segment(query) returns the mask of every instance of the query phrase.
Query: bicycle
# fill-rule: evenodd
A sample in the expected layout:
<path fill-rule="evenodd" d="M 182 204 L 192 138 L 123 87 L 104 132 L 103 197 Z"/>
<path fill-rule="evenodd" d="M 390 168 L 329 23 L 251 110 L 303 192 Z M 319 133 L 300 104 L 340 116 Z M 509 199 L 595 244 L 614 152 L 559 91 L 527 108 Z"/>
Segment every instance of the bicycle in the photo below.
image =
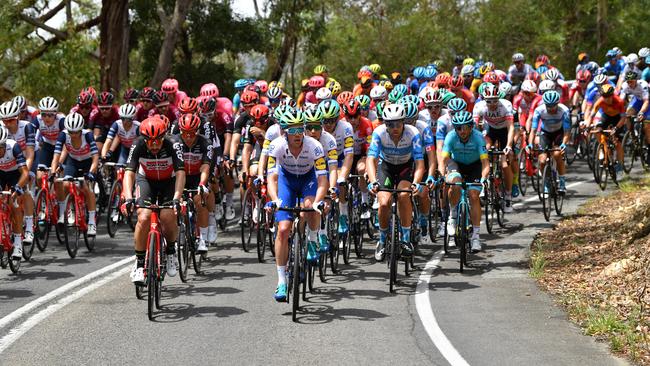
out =
<path fill-rule="evenodd" d="M 397 272 L 398 262 L 403 259 L 404 262 L 404 268 L 405 276 L 409 276 L 409 264 L 411 263 L 410 256 L 402 256 L 400 242 L 400 224 L 397 210 L 398 208 L 398 195 L 401 193 L 408 193 L 412 195 L 412 190 L 383 188 L 379 187 L 378 191 L 388 192 L 392 195 L 391 216 L 389 219 L 389 233 L 386 239 L 385 248 L 385 252 L 388 257 L 387 263 L 389 270 L 389 292 L 394 293 L 397 280 Z"/>
<path fill-rule="evenodd" d="M 489 175 L 486 181 L 487 185 L 484 191 L 485 195 L 485 216 L 487 231 L 491 234 L 493 234 L 493 227 L 495 216 L 497 222 L 500 227 L 505 227 L 504 218 L 505 214 L 503 206 L 505 205 L 505 185 L 502 168 L 500 160 L 501 156 L 505 155 L 503 150 L 498 150 L 491 148 L 488 152 L 490 167 Z"/>
<path fill-rule="evenodd" d="M 87 180 L 83 177 L 65 177 L 54 179 L 58 182 L 69 182 L 68 189 L 69 193 L 66 197 L 64 205 L 64 235 L 67 251 L 71 259 L 75 258 L 78 250 L 80 236 L 82 236 L 85 244 L 89 252 L 94 251 L 95 241 L 95 236 L 88 236 L 87 233 L 88 226 L 87 221 L 87 208 L 84 195 L 81 191 L 81 185 Z"/>
<path fill-rule="evenodd" d="M 272 256 L 275 256 L 274 240 L 275 238 L 273 234 L 274 226 L 274 216 L 262 209 L 269 199 L 267 193 L 267 187 L 266 182 L 262 182 L 256 191 L 256 196 L 260 206 L 257 213 L 257 218 L 254 220 L 257 232 L 256 243 L 258 259 L 259 263 L 263 263 L 267 246 L 269 249 Z"/>
<path fill-rule="evenodd" d="M 11 212 L 9 204 L 9 200 L 14 193 L 11 191 L 0 191 L 0 232 L 2 245 L 0 245 L 0 268 L 1 266 L 4 270 L 8 265 L 12 273 L 16 274 L 20 271 L 21 259 L 19 258 L 15 258 L 12 256 L 14 248 L 13 241 L 13 226 Z M 14 208 L 19 207 L 15 199 L 12 203 Z"/>
<path fill-rule="evenodd" d="M 616 186 L 618 186 L 618 181 L 617 181 L 615 164 L 616 160 L 616 150 L 615 145 L 611 136 L 616 130 L 601 130 L 598 138 L 597 139 L 598 143 L 594 153 L 594 175 L 599 186 L 603 191 L 606 189 L 608 176 L 609 175 Z"/>
<path fill-rule="evenodd" d="M 194 203 L 193 196 L 199 193 L 199 189 L 184 189 L 184 208 L 182 224 L 179 228 L 179 237 L 184 238 L 184 240 L 178 243 L 179 272 L 182 281 L 186 283 L 187 271 L 191 259 L 194 270 L 197 275 L 201 274 L 202 261 L 207 260 L 207 253 L 201 254 L 197 253 L 197 240 L 200 236 L 199 227 L 197 223 L 197 215 Z M 201 197 L 201 205 L 205 206 L 205 200 Z"/>
<path fill-rule="evenodd" d="M 108 169 L 116 169 L 115 175 L 109 191 L 106 222 L 107 222 L 107 232 L 112 239 L 116 234 L 119 223 L 127 223 L 131 230 L 135 231 L 135 225 L 132 219 L 132 215 L 125 216 L 120 212 L 120 207 L 124 201 L 124 195 L 122 191 L 123 187 L 123 182 L 125 171 L 125 165 L 111 162 L 104 163 L 104 167 Z"/>
<path fill-rule="evenodd" d="M 428 218 L 428 226 L 429 236 L 432 242 L 436 242 L 437 238 L 437 232 L 441 221 L 443 221 L 443 210 L 441 205 L 441 201 L 444 194 L 444 184 L 436 182 L 430 186 L 428 192 L 430 204 Z"/>
<path fill-rule="evenodd" d="M 370 225 L 369 219 L 362 219 L 362 193 L 359 187 L 359 180 L 364 176 L 351 174 L 348 176 L 347 189 L 347 198 L 349 217 L 349 230 L 345 239 L 343 256 L 345 264 L 349 264 L 349 259 L 351 250 L 350 246 L 350 242 L 354 243 L 354 248 L 357 258 L 362 258 L 363 254 L 363 224 Z"/>
<path fill-rule="evenodd" d="M 448 184 L 462 187 L 456 215 L 456 232 L 454 233 L 456 246 L 460 249 L 460 272 L 464 272 L 464 267 L 468 266 L 468 258 L 467 254 L 470 249 L 471 251 L 470 232 L 472 229 L 472 225 L 470 217 L 470 204 L 467 191 L 470 187 L 484 187 L 483 183 L 467 183 L 466 181 Z"/>
<path fill-rule="evenodd" d="M 257 206 L 258 202 L 256 199 L 256 189 L 252 183 L 252 178 L 245 173 L 243 173 L 243 181 L 240 188 L 245 189 L 243 196 L 242 194 L 241 207 L 242 209 L 240 223 L 239 221 L 242 247 L 245 252 L 250 252 L 250 246 L 253 235 L 259 229 L 256 227 L 256 223 L 253 217 L 255 212 L 260 210 Z"/>
<path fill-rule="evenodd" d="M 542 195 L 542 202 L 544 218 L 548 222 L 550 219 L 551 207 L 554 206 L 556 214 L 560 217 L 562 210 L 565 193 L 559 192 L 559 174 L 557 168 L 557 163 L 553 155 L 554 152 L 563 151 L 559 148 L 549 148 L 548 146 L 543 149 L 536 149 L 538 152 L 546 154 L 547 159 L 543 170 L 541 188 L 544 192 Z"/>
<path fill-rule="evenodd" d="M 650 167 L 647 164 L 648 146 L 645 140 L 645 135 L 643 127 L 643 121 L 635 121 L 631 130 L 626 131 L 623 137 L 622 142 L 624 150 L 623 168 L 625 172 L 629 174 L 633 167 L 634 162 L 638 159 L 641 161 L 642 166 L 645 171 L 648 171 Z"/>
<path fill-rule="evenodd" d="M 40 186 L 35 201 L 35 213 L 36 217 L 35 234 L 36 244 L 40 252 L 46 251 L 51 229 L 53 226 L 59 243 L 63 244 L 65 240 L 63 232 L 58 224 L 58 215 L 59 217 L 58 205 L 55 193 L 51 186 L 50 179 L 50 168 L 43 166 L 39 166 L 37 170 L 41 172 Z"/>

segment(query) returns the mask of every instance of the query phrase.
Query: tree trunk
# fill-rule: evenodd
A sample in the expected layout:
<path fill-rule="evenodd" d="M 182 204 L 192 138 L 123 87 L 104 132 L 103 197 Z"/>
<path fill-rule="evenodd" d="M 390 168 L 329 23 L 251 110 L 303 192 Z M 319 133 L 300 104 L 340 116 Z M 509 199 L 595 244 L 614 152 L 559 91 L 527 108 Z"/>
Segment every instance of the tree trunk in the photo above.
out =
<path fill-rule="evenodd" d="M 100 78 L 101 90 L 108 90 L 113 89 L 116 91 L 120 90 L 121 79 L 125 74 L 124 68 L 128 68 L 124 59 L 128 57 L 128 43 L 128 39 L 124 40 L 128 35 L 128 0 L 102 0 L 100 32 Z"/>
<path fill-rule="evenodd" d="M 280 80 L 289 57 L 292 48 L 297 39 L 297 35 L 296 34 L 297 30 L 296 7 L 296 0 L 293 0 L 293 2 L 290 13 L 288 15 L 283 32 L 284 34 L 283 39 L 277 59 L 274 65 L 271 69 L 271 76 L 270 80 Z"/>
<path fill-rule="evenodd" d="M 192 0 L 176 0 L 173 15 L 170 21 L 159 9 L 159 15 L 166 31 L 159 55 L 157 67 L 149 84 L 152 87 L 158 87 L 162 84 L 163 80 L 169 76 L 172 66 L 173 56 L 177 41 L 182 31 L 182 27 L 184 23 L 190 7 Z"/>
<path fill-rule="evenodd" d="M 596 45 L 598 54 L 602 54 L 603 49 L 607 42 L 607 32 L 608 28 L 607 19 L 607 0 L 598 0 L 597 5 L 597 15 L 596 19 L 597 37 L 597 43 Z"/>

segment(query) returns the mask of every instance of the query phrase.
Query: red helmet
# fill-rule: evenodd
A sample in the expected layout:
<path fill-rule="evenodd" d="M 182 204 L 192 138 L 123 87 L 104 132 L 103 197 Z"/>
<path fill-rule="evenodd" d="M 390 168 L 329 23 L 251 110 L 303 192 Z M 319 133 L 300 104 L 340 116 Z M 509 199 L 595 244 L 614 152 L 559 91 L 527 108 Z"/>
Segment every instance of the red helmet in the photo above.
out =
<path fill-rule="evenodd" d="M 97 97 L 97 93 L 95 89 L 91 86 L 85 87 L 87 88 L 82 89 L 82 92 L 86 92 L 90 94 L 93 100 L 95 100 Z"/>
<path fill-rule="evenodd" d="M 146 119 L 140 124 L 140 135 L 145 137 L 147 139 L 156 139 L 161 137 L 165 135 L 166 131 L 166 126 L 164 121 L 158 116 L 154 116 Z"/>
<path fill-rule="evenodd" d="M 113 104 L 114 100 L 114 95 L 107 91 L 103 91 L 99 96 L 98 101 L 98 105 L 103 106 L 110 106 Z"/>
<path fill-rule="evenodd" d="M 441 87 L 448 88 L 449 85 L 451 81 L 449 74 L 443 73 L 436 75 L 435 82 L 436 86 L 440 88 Z"/>
<path fill-rule="evenodd" d="M 268 90 L 268 83 L 264 80 L 258 80 L 253 84 L 256 86 L 257 86 L 262 94 L 266 94 L 266 93 Z"/>
<path fill-rule="evenodd" d="M 525 80 L 530 80 L 536 83 L 537 84 L 539 84 L 541 80 L 541 78 L 540 74 L 535 71 L 531 71 L 533 72 L 530 72 L 526 75 Z"/>
<path fill-rule="evenodd" d="M 371 77 L 372 77 L 372 73 L 370 70 L 363 68 L 365 69 L 362 69 L 358 72 L 357 77 L 359 80 L 363 78 L 364 76 Z"/>
<path fill-rule="evenodd" d="M 91 94 L 87 92 L 82 91 L 78 96 L 77 99 L 77 104 L 80 106 L 90 106 L 93 102 L 93 98 Z"/>
<path fill-rule="evenodd" d="M 170 78 L 171 79 L 167 79 L 162 83 L 162 87 L 161 89 L 165 92 L 169 94 L 173 94 L 178 92 L 178 82 L 176 79 Z"/>
<path fill-rule="evenodd" d="M 198 102 L 196 99 L 189 97 L 184 97 L 181 101 L 178 107 L 180 112 L 184 114 L 193 113 L 195 113 L 198 107 Z"/>
<path fill-rule="evenodd" d="M 310 78 L 308 83 L 309 87 L 317 89 L 325 86 L 325 80 L 322 76 L 316 75 L 318 76 L 313 76 Z"/>
<path fill-rule="evenodd" d="M 346 116 L 352 117 L 356 117 L 360 114 L 361 108 L 359 101 L 355 98 L 348 101 L 347 103 L 343 104 L 343 110 Z"/>
<path fill-rule="evenodd" d="M 219 97 L 219 91 L 217 86 L 213 83 L 207 83 L 202 86 L 200 90 L 200 96 L 214 97 L 215 98 Z"/>
<path fill-rule="evenodd" d="M 241 101 L 242 105 L 244 105 L 257 104 L 259 100 L 259 94 L 253 91 L 247 90 L 242 93 L 240 101 Z"/>
<path fill-rule="evenodd" d="M 152 97 L 153 102 L 156 106 L 161 105 L 165 105 L 169 104 L 167 93 L 162 90 L 157 90 Z"/>
<path fill-rule="evenodd" d="M 124 101 L 126 102 L 133 101 L 137 100 L 140 94 L 140 93 L 137 89 L 131 88 L 129 88 L 125 91 L 124 96 Z"/>
<path fill-rule="evenodd" d="M 143 100 L 147 100 L 151 101 L 153 98 L 154 93 L 155 95 L 155 89 L 149 87 L 145 87 L 140 95 L 140 99 Z"/>
<path fill-rule="evenodd" d="M 257 104 L 251 109 L 249 113 L 250 117 L 252 117 L 256 123 L 261 124 L 266 124 L 268 120 L 270 112 L 268 107 L 265 105 L 261 104 Z"/>
<path fill-rule="evenodd" d="M 449 85 L 452 90 L 463 88 L 464 84 L 464 80 L 462 76 L 460 75 L 456 75 L 451 78 L 450 83 Z"/>
<path fill-rule="evenodd" d="M 588 70 L 579 70 L 576 76 L 576 79 L 580 81 L 590 81 L 591 79 L 591 72 Z"/>
<path fill-rule="evenodd" d="M 495 72 L 491 71 L 487 73 L 486 73 L 483 78 L 482 81 L 491 83 L 495 85 L 498 85 L 500 81 L 499 78 Z"/>
<path fill-rule="evenodd" d="M 168 131 L 170 127 L 171 123 L 169 119 L 166 115 L 161 114 L 157 114 L 156 117 L 160 119 L 163 123 L 165 127 L 165 131 Z"/>
<path fill-rule="evenodd" d="M 542 55 L 538 55 L 536 59 L 536 63 L 538 63 L 541 65 L 548 65 L 549 61 L 549 59 L 547 55 L 541 54 Z"/>
<path fill-rule="evenodd" d="M 354 94 L 350 91 L 342 91 L 337 97 L 337 101 L 339 104 L 340 105 L 345 105 L 348 101 L 353 99 L 354 98 Z"/>
<path fill-rule="evenodd" d="M 196 131 L 200 128 L 201 121 L 198 115 L 189 113 L 188 114 L 184 114 L 180 117 L 178 122 L 178 126 L 181 131 Z"/>

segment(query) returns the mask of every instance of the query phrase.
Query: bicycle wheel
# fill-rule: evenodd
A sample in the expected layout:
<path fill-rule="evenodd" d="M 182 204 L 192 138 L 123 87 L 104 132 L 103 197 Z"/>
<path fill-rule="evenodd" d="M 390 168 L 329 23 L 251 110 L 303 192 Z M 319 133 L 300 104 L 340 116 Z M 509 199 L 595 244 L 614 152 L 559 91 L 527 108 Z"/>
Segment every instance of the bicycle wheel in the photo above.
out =
<path fill-rule="evenodd" d="M 188 249 L 189 255 L 188 260 L 191 260 L 195 273 L 198 275 L 202 274 L 201 270 L 203 258 L 204 257 L 196 252 L 197 241 L 196 228 L 196 217 L 192 210 L 192 214 L 187 216 L 186 227 L 185 231 L 186 237 L 186 241 Z M 189 261 L 188 264 L 189 267 Z"/>
<path fill-rule="evenodd" d="M 337 205 L 333 205 L 331 213 L 328 224 L 328 237 L 330 241 L 330 265 L 331 269 L 334 274 L 338 273 L 339 244 L 338 223 L 338 210 Z"/>
<path fill-rule="evenodd" d="M 108 202 L 107 213 L 106 217 L 107 229 L 108 234 L 112 238 L 114 237 L 118 227 L 121 218 L 120 207 L 120 197 L 122 189 L 122 185 L 120 181 L 115 181 L 111 187 Z"/>
<path fill-rule="evenodd" d="M 616 151 L 614 144 L 609 144 L 608 147 L 609 153 L 608 164 L 608 168 L 607 170 L 612 181 L 618 188 L 619 184 L 619 183 L 616 171 L 616 166 L 617 162 Z"/>
<path fill-rule="evenodd" d="M 464 267 L 467 263 L 467 239 L 468 241 L 467 232 L 467 207 L 466 203 L 460 203 L 458 210 L 458 217 L 456 229 L 456 244 L 460 250 L 460 256 L 459 260 L 460 264 L 460 270 L 461 274 L 464 270 Z"/>
<path fill-rule="evenodd" d="M 439 193 L 439 188 L 437 187 L 431 191 L 430 198 L 430 205 L 428 217 L 428 225 L 429 237 L 432 242 L 436 241 L 437 232 L 440 222 L 440 201 L 438 197 Z"/>
<path fill-rule="evenodd" d="M 319 277 L 321 282 L 324 283 L 326 282 L 328 261 L 328 253 L 320 253 L 319 258 L 318 265 Z"/>
<path fill-rule="evenodd" d="M 519 188 L 522 196 L 525 196 L 527 192 L 528 183 L 528 179 L 526 169 L 526 154 L 524 149 L 522 149 L 520 154 L 519 161 Z"/>
<path fill-rule="evenodd" d="M 13 255 L 13 251 L 16 249 L 14 248 L 13 247 L 11 253 L 8 253 L 8 263 L 9 267 L 12 272 L 12 273 L 16 274 L 19 272 L 21 264 L 21 259 L 19 258 L 14 258 Z"/>
<path fill-rule="evenodd" d="M 87 230 L 83 232 L 83 237 L 85 245 L 88 251 L 91 252 L 93 251 L 95 247 L 96 235 L 92 236 L 90 236 L 87 234 Z"/>
<path fill-rule="evenodd" d="M 558 188 L 559 182 L 555 177 L 554 179 L 553 189 L 554 203 L 555 211 L 558 216 L 561 216 L 562 212 L 563 205 L 565 193 L 562 193 L 558 192 Z"/>
<path fill-rule="evenodd" d="M 258 211 L 257 219 L 258 227 L 256 239 L 256 243 L 258 262 L 263 263 L 265 254 L 265 248 L 267 244 L 267 235 L 268 228 L 266 219 L 267 215 L 266 211 L 262 207 Z"/>
<path fill-rule="evenodd" d="M 292 301 L 292 319 L 295 323 L 297 316 L 297 312 L 299 308 L 300 293 L 301 273 L 300 268 L 301 260 L 301 253 L 300 244 L 297 240 L 293 240 L 293 266 Z"/>
<path fill-rule="evenodd" d="M 609 168 L 605 151 L 603 144 L 598 143 L 596 150 L 595 148 L 594 159 L 594 174 L 597 182 L 602 191 L 606 190 L 608 175 L 608 170 Z"/>
<path fill-rule="evenodd" d="M 240 225 L 241 237 L 243 250 L 248 253 L 250 249 L 250 244 L 252 236 L 254 230 L 252 217 L 253 213 L 253 209 L 255 205 L 254 192 L 252 187 L 250 187 L 245 191 L 242 203 L 242 209 Z"/>
<path fill-rule="evenodd" d="M 397 275 L 398 260 L 399 246 L 399 235 L 397 223 L 397 217 L 394 215 L 392 215 L 391 222 L 391 233 L 389 238 L 387 238 L 388 243 L 386 245 L 386 249 L 388 249 L 389 261 L 389 292 L 394 293 L 396 283 Z"/>
<path fill-rule="evenodd" d="M 595 155 L 598 145 L 598 143 L 594 136 L 595 135 L 589 135 L 591 136 L 589 140 L 586 145 L 587 145 L 588 149 L 587 154 L 587 162 L 590 169 L 590 170 L 595 171 L 596 165 L 595 167 L 596 155 Z"/>
<path fill-rule="evenodd" d="M 570 139 L 571 143 L 567 145 L 566 159 L 566 163 L 570 166 L 574 162 L 577 157 L 577 150 L 578 145 L 577 142 L 579 131 L 577 126 L 573 126 L 570 131 Z"/>
<path fill-rule="evenodd" d="M 187 229 L 188 215 L 183 215 L 179 228 L 178 237 L 176 245 L 176 254 L 178 258 L 179 266 L 178 270 L 179 276 L 182 282 L 184 283 L 188 280 L 189 257 L 189 246 L 187 242 Z M 190 208 L 188 205 L 188 211 Z"/>
<path fill-rule="evenodd" d="M 31 259 L 34 249 L 34 247 L 38 245 L 38 236 L 33 232 L 34 237 L 31 244 L 25 244 L 23 241 L 23 251 L 22 256 L 25 261 L 29 261 Z M 36 222 L 36 216 L 35 212 L 33 216 L 34 221 L 32 222 Z M 37 225 L 33 225 L 32 230 L 34 230 L 34 226 L 36 226 Z"/>
<path fill-rule="evenodd" d="M 547 191 L 543 193 L 543 199 L 542 201 L 544 218 L 548 222 L 550 219 L 551 206 L 553 205 L 553 181 L 552 172 L 550 166 L 550 161 L 545 165 L 542 177 L 543 186 L 539 188 Z"/>
<path fill-rule="evenodd" d="M 636 159 L 636 143 L 632 131 L 628 131 L 624 134 L 622 142 L 624 151 L 623 166 L 625 173 L 629 174 L 633 167 L 634 163 Z"/>
<path fill-rule="evenodd" d="M 64 212 L 64 234 L 66 249 L 70 257 L 71 258 L 75 258 L 78 250 L 81 233 L 76 223 L 76 209 L 73 195 L 68 194 L 64 202 L 65 211 Z"/>
<path fill-rule="evenodd" d="M 505 227 L 505 213 L 504 209 L 505 201 L 505 193 L 506 191 L 505 186 L 505 182 L 502 178 L 496 188 L 496 198 L 495 207 L 497 222 L 500 227 L 503 228 Z"/>
<path fill-rule="evenodd" d="M 267 222 L 267 227 L 269 231 L 267 235 L 267 244 L 270 250 L 271 256 L 275 258 L 275 234 L 277 231 L 275 225 L 275 216 L 272 214 L 267 214 L 266 218 L 268 223 Z"/>
<path fill-rule="evenodd" d="M 156 267 L 155 244 L 155 240 L 154 235 L 149 235 L 149 243 L 147 253 L 146 281 L 148 289 L 147 299 L 148 311 L 148 318 L 152 322 L 154 313 L 157 282 Z"/>
<path fill-rule="evenodd" d="M 161 310 L 161 303 L 162 281 L 164 280 L 166 264 L 166 254 L 163 254 L 166 252 L 164 242 L 164 237 L 159 238 L 162 242 L 160 246 L 160 250 L 157 254 L 158 261 L 156 269 L 157 268 L 161 269 L 156 273 L 157 279 L 155 285 L 155 305 L 156 309 Z"/>
<path fill-rule="evenodd" d="M 38 238 L 37 245 L 39 251 L 44 252 L 48 243 L 51 226 L 50 218 L 51 214 L 48 210 L 47 203 L 47 192 L 39 189 L 35 202 L 36 223 L 35 228 L 35 238 Z M 53 210 L 57 208 L 49 208 Z"/>
<path fill-rule="evenodd" d="M 487 196 L 485 200 L 486 201 L 485 208 L 485 218 L 486 226 L 488 233 L 493 234 L 493 227 L 494 219 L 496 215 L 495 208 L 496 194 L 494 186 L 494 181 L 490 176 L 487 181 L 488 186 L 485 192 Z"/>
<path fill-rule="evenodd" d="M 354 250 L 357 258 L 363 258 L 363 232 L 361 216 L 361 207 L 359 203 L 360 201 L 360 194 L 355 188 L 355 195 L 357 196 L 356 203 L 357 203 L 353 209 L 352 222 L 351 228 L 353 233 Z"/>

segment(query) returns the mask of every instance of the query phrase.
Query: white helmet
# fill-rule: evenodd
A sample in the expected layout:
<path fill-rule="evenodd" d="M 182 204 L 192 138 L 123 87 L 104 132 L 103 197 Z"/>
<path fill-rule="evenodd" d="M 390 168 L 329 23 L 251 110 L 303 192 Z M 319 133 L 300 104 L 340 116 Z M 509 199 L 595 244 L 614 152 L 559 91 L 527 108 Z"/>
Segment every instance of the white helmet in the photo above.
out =
<path fill-rule="evenodd" d="M 473 75 L 475 70 L 475 69 L 474 65 L 466 65 L 462 67 L 461 71 L 461 75 Z"/>
<path fill-rule="evenodd" d="M 419 99 L 422 101 L 423 101 L 426 99 L 426 95 L 430 92 L 434 90 L 432 87 L 428 86 L 422 88 L 418 94 Z"/>
<path fill-rule="evenodd" d="M 0 105 L 0 119 L 10 119 L 18 117 L 20 113 L 20 109 L 18 105 L 12 101 L 8 101 Z"/>
<path fill-rule="evenodd" d="M 332 94 L 330 89 L 325 87 L 322 87 L 318 89 L 316 93 L 316 99 L 320 101 L 332 99 Z"/>
<path fill-rule="evenodd" d="M 551 80 L 547 80 L 549 79 L 542 81 L 539 86 L 539 89 L 542 94 L 547 91 L 551 90 L 555 90 L 555 83 Z"/>
<path fill-rule="evenodd" d="M 544 75 L 546 80 L 556 81 L 559 77 L 560 75 L 557 69 L 552 68 L 552 69 L 547 70 Z"/>
<path fill-rule="evenodd" d="M 608 79 L 606 75 L 604 74 L 599 74 L 594 77 L 594 80 L 593 80 L 596 85 L 601 85 L 605 83 Z"/>
<path fill-rule="evenodd" d="M 16 96 L 11 100 L 16 104 L 17 104 L 20 110 L 21 111 L 25 110 L 27 106 L 26 101 L 26 100 L 23 96 L 19 95 L 17 96 Z"/>
<path fill-rule="evenodd" d="M 524 61 L 525 58 L 523 54 L 521 53 L 514 53 L 512 57 L 512 61 L 515 62 Z"/>
<path fill-rule="evenodd" d="M 531 80 L 524 80 L 521 85 L 521 90 L 525 92 L 537 93 L 537 86 L 535 82 Z"/>
<path fill-rule="evenodd" d="M 645 58 L 649 56 L 650 56 L 650 48 L 644 47 L 638 51 L 638 56 L 641 58 Z"/>
<path fill-rule="evenodd" d="M 635 64 L 639 61 L 639 57 L 638 55 L 634 53 L 630 53 L 625 59 L 625 62 L 629 64 Z"/>
<path fill-rule="evenodd" d="M 404 120 L 406 116 L 406 112 L 403 104 L 399 103 L 400 104 L 390 104 L 384 108 L 382 115 L 382 119 L 385 121 L 397 121 Z"/>
<path fill-rule="evenodd" d="M 373 87 L 370 92 L 370 98 L 374 100 L 384 100 L 388 97 L 388 93 L 385 87 L 381 85 L 376 85 L 378 86 Z"/>
<path fill-rule="evenodd" d="M 41 112 L 57 112 L 59 107 L 59 103 L 53 97 L 49 96 L 42 98 L 39 102 L 39 108 Z"/>
<path fill-rule="evenodd" d="M 80 114 L 75 112 L 75 113 L 68 114 L 65 118 L 64 122 L 64 126 L 67 131 L 70 132 L 77 132 L 82 130 L 83 128 L 84 123 L 84 119 Z"/>
<path fill-rule="evenodd" d="M 119 117 L 122 118 L 133 119 L 135 116 L 137 111 L 135 106 L 127 103 L 120 106 L 119 111 Z"/>
<path fill-rule="evenodd" d="M 512 90 L 512 85 L 508 82 L 503 82 L 498 86 L 499 92 L 503 93 L 505 96 L 510 95 Z"/>
<path fill-rule="evenodd" d="M 9 136 L 9 133 L 5 126 L 0 126 L 0 144 L 5 144 Z"/>

